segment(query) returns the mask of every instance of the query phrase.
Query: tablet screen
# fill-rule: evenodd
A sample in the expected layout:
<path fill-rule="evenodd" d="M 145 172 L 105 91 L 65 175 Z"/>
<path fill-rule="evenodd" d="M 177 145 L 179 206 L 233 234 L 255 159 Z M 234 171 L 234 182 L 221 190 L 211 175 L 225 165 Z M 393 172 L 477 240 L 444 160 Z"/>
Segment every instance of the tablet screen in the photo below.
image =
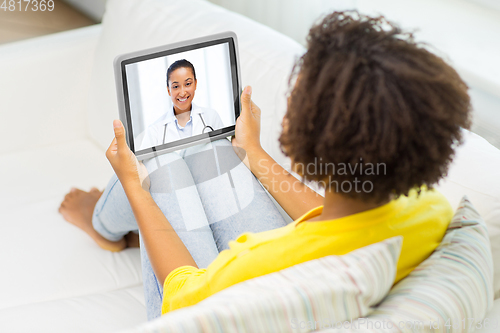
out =
<path fill-rule="evenodd" d="M 174 48 L 166 47 L 166 50 L 129 58 L 121 61 L 121 68 L 125 113 L 127 125 L 129 146 L 136 155 L 148 157 L 153 153 L 166 152 L 183 148 L 205 139 L 228 136 L 234 133 L 234 126 L 239 113 L 239 87 L 234 39 L 230 37 Z"/>

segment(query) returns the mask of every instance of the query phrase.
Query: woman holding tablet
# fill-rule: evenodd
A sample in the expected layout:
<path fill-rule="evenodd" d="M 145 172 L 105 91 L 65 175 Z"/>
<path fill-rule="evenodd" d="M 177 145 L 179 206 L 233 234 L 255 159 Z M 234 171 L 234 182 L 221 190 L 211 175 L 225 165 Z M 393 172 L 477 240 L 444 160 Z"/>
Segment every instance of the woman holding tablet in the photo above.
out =
<path fill-rule="evenodd" d="M 104 248 L 122 249 L 127 245 L 121 236 L 112 237 L 113 230 L 101 228 L 100 223 L 106 228 L 134 216 L 140 231 L 145 274 L 144 279 L 148 312 L 151 318 L 159 314 L 158 303 L 163 313 L 194 304 L 234 284 L 283 269 L 302 262 L 330 255 L 340 255 L 399 234 L 404 238 L 397 269 L 396 282 L 405 277 L 439 245 L 454 212 L 444 196 L 429 188 L 444 175 L 453 156 L 455 144 L 461 140 L 462 130 L 470 125 L 470 101 L 466 86 L 454 69 L 383 18 L 372 18 L 351 12 L 334 12 L 310 29 L 307 52 L 300 59 L 291 78 L 297 79 L 290 96 L 280 141 L 282 149 L 292 160 L 294 169 L 305 181 L 315 181 L 325 188 L 325 197 L 320 196 L 289 174 L 264 151 L 260 143 L 260 110 L 251 100 L 251 88 L 245 88 L 241 96 L 242 110 L 236 124 L 236 133 L 232 143 L 235 151 L 251 172 L 295 221 L 285 226 L 282 218 L 257 194 L 252 200 L 262 200 L 245 215 L 245 209 L 228 220 L 210 225 L 213 237 L 221 251 L 206 267 L 199 263 L 205 253 L 199 232 L 185 234 L 176 225 L 174 198 L 164 191 L 165 200 L 155 200 L 158 173 L 150 171 L 150 164 L 140 165 L 126 144 L 125 130 L 119 120 L 114 122 L 115 137 L 106 154 L 119 180 L 111 191 L 108 186 L 102 196 L 110 196 L 104 206 L 97 190 L 89 193 L 73 189 L 62 204 L 61 212 L 67 220 L 83 229 Z M 161 172 L 164 184 L 178 183 L 184 159 L 165 153 L 174 162 Z M 212 210 L 225 211 L 227 196 L 222 196 L 218 207 L 206 206 L 207 215 Z M 201 197 L 218 195 L 218 188 L 213 187 L 212 192 L 200 193 Z M 193 165 L 185 166 L 195 179 L 198 171 Z M 144 186 L 148 171 L 152 187 Z M 236 192 L 240 193 L 238 186 L 239 178 L 233 178 Z M 160 284 L 155 285 L 148 275 L 156 276 Z M 196 247 L 186 242 L 189 238 L 197 240 Z M 373 165 L 384 165 L 380 172 L 373 169 Z M 338 186 L 347 183 L 352 186 Z"/>
<path fill-rule="evenodd" d="M 192 63 L 184 59 L 181 59 L 171 64 L 166 73 L 167 90 L 172 102 L 173 107 L 158 121 L 147 129 L 139 150 L 158 146 L 170 142 L 215 130 L 223 127 L 222 121 L 217 112 L 211 109 L 197 106 L 193 102 L 197 86 L 196 72 Z"/>

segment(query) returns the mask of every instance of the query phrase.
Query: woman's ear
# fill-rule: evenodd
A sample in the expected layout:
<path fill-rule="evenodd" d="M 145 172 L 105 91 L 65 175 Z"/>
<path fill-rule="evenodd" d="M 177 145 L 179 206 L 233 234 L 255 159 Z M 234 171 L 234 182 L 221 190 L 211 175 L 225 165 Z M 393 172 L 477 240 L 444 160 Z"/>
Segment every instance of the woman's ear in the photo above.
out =
<path fill-rule="evenodd" d="M 167 84 L 167 90 L 170 97 L 171 95 L 170 90 L 168 85 Z"/>

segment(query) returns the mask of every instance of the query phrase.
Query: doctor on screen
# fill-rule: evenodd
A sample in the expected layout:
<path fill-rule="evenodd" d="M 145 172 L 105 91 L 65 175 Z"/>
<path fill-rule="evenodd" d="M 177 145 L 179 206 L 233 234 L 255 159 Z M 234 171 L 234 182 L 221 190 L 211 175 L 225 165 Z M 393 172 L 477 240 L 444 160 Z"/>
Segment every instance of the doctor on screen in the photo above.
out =
<path fill-rule="evenodd" d="M 171 64 L 168 69 L 166 74 L 167 90 L 172 102 L 173 106 L 167 113 L 147 129 L 143 140 L 139 149 L 144 149 L 200 134 L 209 132 L 224 127 L 220 117 L 216 111 L 211 109 L 197 106 L 193 104 L 197 83 L 195 69 L 191 62 L 181 59 Z"/>

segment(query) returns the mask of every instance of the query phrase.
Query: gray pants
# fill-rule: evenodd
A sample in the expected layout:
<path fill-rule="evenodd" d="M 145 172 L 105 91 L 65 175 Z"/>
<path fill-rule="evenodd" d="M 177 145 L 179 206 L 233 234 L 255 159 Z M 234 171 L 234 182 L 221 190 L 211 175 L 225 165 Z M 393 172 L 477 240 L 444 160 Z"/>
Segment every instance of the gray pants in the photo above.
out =
<path fill-rule="evenodd" d="M 169 153 L 144 161 L 149 173 L 151 182 L 150 192 L 153 198 L 181 239 L 200 268 L 205 268 L 213 261 L 220 251 L 228 248 L 228 242 L 245 232 L 259 232 L 274 229 L 287 224 L 265 191 L 253 175 L 235 154 L 229 141 L 224 139 L 188 148 L 179 152 Z M 137 230 L 138 226 L 124 191 L 117 177 L 113 176 L 96 205 L 93 216 L 93 225 L 96 231 L 109 240 L 117 241 L 129 232 Z M 146 307 L 149 321 L 161 315 L 162 285 L 156 278 L 141 239 L 141 256 Z"/>

